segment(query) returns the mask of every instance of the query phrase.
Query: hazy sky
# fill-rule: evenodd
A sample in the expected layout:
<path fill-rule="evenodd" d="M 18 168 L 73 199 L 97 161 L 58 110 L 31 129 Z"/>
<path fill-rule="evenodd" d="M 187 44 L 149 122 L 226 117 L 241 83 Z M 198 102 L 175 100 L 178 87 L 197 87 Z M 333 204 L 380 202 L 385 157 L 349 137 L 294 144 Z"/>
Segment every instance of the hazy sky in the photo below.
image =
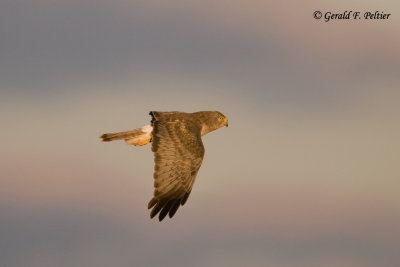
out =
<path fill-rule="evenodd" d="M 227 266 L 400 266 L 400 140 L 400 75 L 400 4 L 395 1 L 280 1 L 183 1 L 6 0 L 0 2 L 0 115 L 2 147 L 0 153 L 0 266 Z M 135 147 L 119 143 L 101 143 L 98 138 L 102 133 L 136 128 L 149 123 L 149 110 L 178 111 L 219 110 L 229 118 L 229 126 L 203 137 L 206 155 L 190 198 L 171 220 L 150 220 L 146 206 L 152 195 L 153 157 L 149 146 Z M 315 10 L 323 12 L 365 11 L 381 11 L 392 14 L 389 20 L 339 20 L 326 22 L 312 18 Z"/>

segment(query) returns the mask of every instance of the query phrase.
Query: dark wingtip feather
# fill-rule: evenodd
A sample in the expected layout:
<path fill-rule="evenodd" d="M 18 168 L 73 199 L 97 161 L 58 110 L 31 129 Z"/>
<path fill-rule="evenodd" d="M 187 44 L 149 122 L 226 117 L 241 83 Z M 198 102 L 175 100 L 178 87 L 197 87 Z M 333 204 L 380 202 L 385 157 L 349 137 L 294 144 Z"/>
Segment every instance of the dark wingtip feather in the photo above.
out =
<path fill-rule="evenodd" d="M 159 213 L 159 217 L 158 218 L 160 222 L 163 220 L 168 213 L 168 210 L 167 212 L 163 211 L 165 210 L 165 208 Z"/>
<path fill-rule="evenodd" d="M 173 217 L 180 206 L 181 204 L 182 199 L 163 200 L 159 200 L 155 198 L 153 198 L 148 204 L 148 208 L 150 209 L 152 208 L 150 215 L 151 219 L 155 217 L 158 213 L 159 214 L 158 219 L 160 222 L 168 215 L 171 219 Z"/>
<path fill-rule="evenodd" d="M 150 214 L 150 217 L 151 219 L 155 217 L 155 216 L 158 212 L 159 211 L 155 212 L 156 211 L 156 207 L 154 208 L 153 209 Z"/>
<path fill-rule="evenodd" d="M 172 218 L 180 206 L 180 199 L 179 199 L 175 200 L 175 201 L 169 211 L 169 214 L 168 214 L 170 218 Z"/>
<path fill-rule="evenodd" d="M 180 204 L 183 206 L 186 202 L 191 192 L 190 190 L 189 192 L 185 193 L 185 194 L 182 198 L 181 200 L 180 198 Z"/>
<path fill-rule="evenodd" d="M 166 201 L 164 200 L 159 200 L 155 206 L 153 208 L 150 215 L 151 218 L 155 217 L 165 205 L 166 203 Z"/>
<path fill-rule="evenodd" d="M 159 215 L 159 221 L 162 221 L 169 212 L 171 208 L 175 201 L 175 199 L 171 199 L 173 200 L 169 200 L 166 204 L 162 209 Z"/>
<path fill-rule="evenodd" d="M 158 200 L 156 198 L 152 198 L 149 202 L 148 205 L 148 209 L 150 209 L 156 204 Z"/>

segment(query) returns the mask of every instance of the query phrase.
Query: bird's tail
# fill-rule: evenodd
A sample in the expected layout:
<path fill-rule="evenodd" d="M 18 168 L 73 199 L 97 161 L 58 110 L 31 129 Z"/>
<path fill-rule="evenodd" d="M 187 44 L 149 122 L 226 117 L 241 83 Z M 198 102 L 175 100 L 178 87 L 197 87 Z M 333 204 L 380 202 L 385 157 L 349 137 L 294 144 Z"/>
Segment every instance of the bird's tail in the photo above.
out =
<path fill-rule="evenodd" d="M 141 131 L 139 130 L 141 129 L 137 129 L 133 130 L 127 131 L 115 133 L 106 133 L 102 135 L 101 136 L 102 141 L 108 142 L 109 141 L 120 140 L 130 138 L 139 135 Z"/>
<path fill-rule="evenodd" d="M 106 133 L 100 136 L 103 142 L 107 142 L 117 140 L 125 140 L 126 144 L 131 144 L 137 146 L 141 146 L 146 144 L 150 142 L 151 140 L 152 126 L 148 125 L 141 128 L 136 129 L 128 131 L 121 132 L 115 133 Z"/>

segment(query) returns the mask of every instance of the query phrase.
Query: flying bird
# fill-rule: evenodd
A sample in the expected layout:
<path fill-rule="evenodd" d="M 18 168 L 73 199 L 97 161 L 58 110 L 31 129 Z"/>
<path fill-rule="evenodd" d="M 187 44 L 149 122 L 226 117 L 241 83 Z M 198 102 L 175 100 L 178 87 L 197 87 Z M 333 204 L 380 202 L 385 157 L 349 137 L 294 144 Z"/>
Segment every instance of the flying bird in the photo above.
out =
<path fill-rule="evenodd" d="M 152 117 L 150 124 L 137 129 L 123 132 L 103 134 L 100 138 L 104 141 L 125 140 L 126 144 L 131 144 L 137 146 L 142 146 L 152 142 L 151 149 L 154 154 L 154 192 L 153 197 L 148 204 L 148 209 L 151 209 L 150 217 L 152 218 L 158 214 L 159 221 L 163 220 L 167 214 L 172 218 L 180 206 L 185 204 L 191 192 L 196 177 L 203 160 L 205 150 L 202 141 L 201 136 L 218 129 L 224 126 L 228 126 L 228 120 L 223 114 L 217 111 L 202 111 L 193 113 L 175 112 L 162 112 L 152 111 L 148 114 Z"/>

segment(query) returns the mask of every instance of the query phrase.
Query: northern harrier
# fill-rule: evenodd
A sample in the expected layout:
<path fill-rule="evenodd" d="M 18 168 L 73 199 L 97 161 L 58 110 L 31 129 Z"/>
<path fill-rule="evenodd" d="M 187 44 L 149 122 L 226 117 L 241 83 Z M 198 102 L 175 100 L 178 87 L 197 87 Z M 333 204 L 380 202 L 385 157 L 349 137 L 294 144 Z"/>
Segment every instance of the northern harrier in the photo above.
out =
<path fill-rule="evenodd" d="M 163 220 L 167 213 L 171 219 L 176 212 L 180 205 L 184 205 L 190 194 L 197 174 L 202 162 L 205 150 L 200 137 L 223 126 L 228 126 L 228 120 L 223 114 L 217 111 L 204 111 L 192 113 L 176 112 L 161 112 L 151 111 L 150 114 L 152 118 L 151 124 L 134 130 L 116 133 L 106 133 L 101 136 L 102 141 L 111 141 L 124 139 L 126 143 L 138 146 L 146 145 L 147 143 L 152 142 L 151 148 L 154 153 L 154 196 L 148 204 L 148 209 L 152 209 L 150 216 L 152 218 L 159 213 L 159 221 Z"/>

